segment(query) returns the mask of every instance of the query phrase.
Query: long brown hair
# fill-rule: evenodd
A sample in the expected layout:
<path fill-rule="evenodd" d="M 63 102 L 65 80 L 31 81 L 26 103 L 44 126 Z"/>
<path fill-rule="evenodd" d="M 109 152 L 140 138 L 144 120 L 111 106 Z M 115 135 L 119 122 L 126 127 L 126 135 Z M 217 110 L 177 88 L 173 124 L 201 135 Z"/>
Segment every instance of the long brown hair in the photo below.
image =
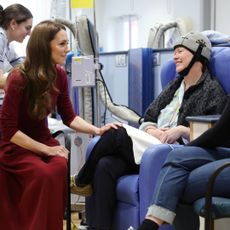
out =
<path fill-rule="evenodd" d="M 28 102 L 28 111 L 31 116 L 35 118 L 43 119 L 47 115 L 47 111 L 51 111 L 51 101 L 50 90 L 56 90 L 55 85 L 56 75 L 57 75 L 55 66 L 52 62 L 51 55 L 51 42 L 55 37 L 56 34 L 61 30 L 65 30 L 65 27 L 63 25 L 50 20 L 48 20 L 40 23 L 34 28 L 31 35 L 27 45 L 26 54 L 26 58 L 24 64 L 21 69 L 25 77 L 27 82 L 26 87 L 26 91 Z"/>

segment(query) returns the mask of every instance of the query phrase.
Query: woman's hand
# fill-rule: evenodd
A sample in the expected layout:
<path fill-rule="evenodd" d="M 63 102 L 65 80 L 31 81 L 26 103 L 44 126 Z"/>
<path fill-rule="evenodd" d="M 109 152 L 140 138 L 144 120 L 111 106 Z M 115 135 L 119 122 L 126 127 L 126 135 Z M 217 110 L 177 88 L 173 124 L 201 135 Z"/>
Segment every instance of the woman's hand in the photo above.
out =
<path fill-rule="evenodd" d="M 48 156 L 60 156 L 65 158 L 68 159 L 68 156 L 69 152 L 64 146 L 60 145 L 56 146 L 47 146 L 46 150 L 45 150 L 44 154 Z"/>
<path fill-rule="evenodd" d="M 161 137 L 160 141 L 163 143 L 173 144 L 174 143 L 181 137 L 186 138 L 184 139 L 189 139 L 189 133 L 190 129 L 184 126 L 180 125 L 179 126 L 172 128 L 161 128 L 162 132 L 163 130 L 163 135 Z"/>
<path fill-rule="evenodd" d="M 112 122 L 114 123 L 109 123 L 105 125 L 100 128 L 98 128 L 98 133 L 96 134 L 101 136 L 102 135 L 107 131 L 112 128 L 117 129 L 120 127 L 122 127 L 122 124 L 118 122 Z"/>
<path fill-rule="evenodd" d="M 148 128 L 146 132 L 152 136 L 160 140 L 162 136 L 164 133 L 162 130 L 154 127 L 155 128 Z"/>
<path fill-rule="evenodd" d="M 160 140 L 162 143 L 166 143 L 171 144 L 175 143 L 178 138 L 180 138 L 181 134 L 180 133 L 180 129 L 179 131 L 178 127 L 173 127 L 175 128 L 161 128 L 162 132 L 163 130 L 163 135 L 162 135 Z"/>
<path fill-rule="evenodd" d="M 72 122 L 71 121 L 70 128 L 71 128 L 78 132 L 87 133 L 87 134 L 96 135 L 100 135 L 100 136 L 107 131 L 112 128 L 117 129 L 118 127 L 122 127 L 122 124 L 118 122 L 115 122 L 109 123 L 105 125 L 100 128 L 96 127 L 96 126 L 89 123 L 82 118 L 78 116 L 76 116 Z"/>

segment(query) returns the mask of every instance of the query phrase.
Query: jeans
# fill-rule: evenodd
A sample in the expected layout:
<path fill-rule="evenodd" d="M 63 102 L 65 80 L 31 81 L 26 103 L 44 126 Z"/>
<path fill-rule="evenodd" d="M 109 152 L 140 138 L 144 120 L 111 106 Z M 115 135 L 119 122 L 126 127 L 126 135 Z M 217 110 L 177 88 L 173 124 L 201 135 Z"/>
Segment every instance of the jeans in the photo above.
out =
<path fill-rule="evenodd" d="M 149 208 L 147 215 L 152 215 L 161 219 L 168 223 L 172 224 L 176 214 L 176 210 L 178 203 L 182 201 L 190 203 L 199 198 L 204 196 L 206 189 L 208 178 L 215 169 L 224 162 L 230 161 L 230 155 L 230 148 L 205 149 L 198 147 L 187 146 L 175 149 L 170 152 L 161 170 L 154 193 L 151 206 Z M 228 168 L 218 177 L 217 182 L 219 184 L 214 191 L 214 195 L 223 195 L 230 194 L 230 186 L 228 182 L 226 186 L 226 181 L 229 177 L 230 169 Z M 224 184 L 224 187 L 220 186 Z"/>

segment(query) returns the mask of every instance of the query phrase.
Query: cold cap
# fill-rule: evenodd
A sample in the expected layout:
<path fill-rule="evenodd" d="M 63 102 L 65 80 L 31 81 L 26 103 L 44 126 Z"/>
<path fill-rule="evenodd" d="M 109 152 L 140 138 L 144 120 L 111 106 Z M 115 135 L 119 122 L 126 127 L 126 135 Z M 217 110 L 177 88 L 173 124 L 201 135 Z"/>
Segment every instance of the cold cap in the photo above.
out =
<path fill-rule="evenodd" d="M 192 53 L 196 53 L 196 52 L 200 46 L 202 46 L 202 50 L 201 55 L 202 56 L 208 60 L 210 59 L 211 53 L 211 44 L 209 40 L 206 36 L 201 33 L 195 32 L 190 32 L 181 37 L 176 41 L 174 45 L 174 49 L 179 46 L 182 46 L 186 48 L 192 52 Z"/>

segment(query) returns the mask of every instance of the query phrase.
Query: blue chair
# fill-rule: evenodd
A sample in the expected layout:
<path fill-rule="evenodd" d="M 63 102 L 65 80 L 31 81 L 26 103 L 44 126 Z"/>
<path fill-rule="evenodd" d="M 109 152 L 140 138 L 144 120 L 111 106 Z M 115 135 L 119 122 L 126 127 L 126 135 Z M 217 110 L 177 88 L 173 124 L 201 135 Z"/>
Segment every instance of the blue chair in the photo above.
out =
<path fill-rule="evenodd" d="M 212 193 L 215 186 L 216 179 L 219 174 L 226 168 L 230 166 L 230 157 L 229 159 L 223 160 L 223 164 L 219 168 L 215 170 L 209 180 L 209 184 L 207 189 L 207 193 L 205 197 L 197 200 L 194 204 L 194 209 L 196 213 L 200 216 L 205 218 L 205 230 L 214 230 L 214 220 L 223 218 L 230 217 L 230 199 L 219 197 L 212 197 Z M 209 67 L 211 72 L 216 76 L 223 87 L 228 94 L 230 93 L 230 65 L 229 67 L 230 59 L 230 47 L 214 47 L 212 51 L 212 56 L 211 61 Z M 174 61 L 170 61 L 164 65 L 166 67 L 162 73 L 161 78 L 162 88 L 166 85 L 168 81 L 172 80 L 175 76 L 175 66 L 173 62 Z M 202 167 L 193 171 L 189 179 L 192 181 L 193 180 L 202 173 L 202 169 L 207 166 Z M 189 194 L 189 188 L 184 192 Z M 164 72 L 168 70 L 166 69 L 170 69 L 167 74 Z M 230 198 L 230 193 L 228 197 Z"/>
<path fill-rule="evenodd" d="M 194 209 L 198 215 L 204 217 L 205 221 L 204 225 L 205 229 L 206 230 L 214 230 L 214 221 L 218 219 L 225 218 L 229 218 L 230 216 L 230 194 L 228 194 L 228 198 L 224 197 L 221 197 L 213 196 L 213 193 L 215 186 L 222 186 L 224 190 L 226 185 L 222 184 L 218 184 L 217 182 L 217 178 L 221 172 L 223 177 L 223 173 L 229 180 L 229 176 L 230 170 L 228 169 L 230 165 L 230 158 L 228 159 L 220 160 L 219 162 L 220 166 L 211 174 L 208 181 L 207 192 L 204 198 L 201 198 L 195 201 L 193 205 Z M 210 164 L 193 171 L 191 177 L 190 175 L 189 181 L 194 181 L 194 178 L 201 175 L 204 171 L 203 169 L 204 167 L 208 167 L 213 170 L 213 167 L 211 163 Z M 205 177 L 206 175 L 205 174 L 203 173 Z M 188 192 L 190 191 L 185 191 Z"/>
<path fill-rule="evenodd" d="M 147 212 L 147 209 L 151 201 L 157 178 L 161 168 L 169 152 L 174 148 L 182 147 L 179 145 L 175 145 L 159 144 L 161 145 L 156 145 L 149 148 L 144 152 L 140 166 L 139 174 L 122 176 L 117 183 L 117 206 L 114 218 L 113 225 L 113 230 L 127 230 L 129 226 L 133 226 L 135 230 L 144 218 Z M 210 63 L 210 69 L 214 76 L 217 76 L 220 82 L 228 94 L 230 91 L 230 47 L 214 47 L 212 51 L 212 57 Z M 173 62 L 169 60 L 162 68 L 161 73 L 162 87 L 164 88 L 165 85 L 176 76 L 175 67 Z M 176 230 L 182 230 L 179 219 L 184 219 L 187 214 L 186 212 L 181 211 L 175 221 Z M 94 145 L 95 145 L 99 138 L 95 137 L 89 145 L 87 155 L 89 155 Z M 174 227 L 167 225 L 162 225 L 159 230 L 173 230 Z M 196 215 L 192 209 L 188 211 L 188 215 Z M 91 201 L 87 199 L 86 203 Z M 189 226 L 185 229 L 189 230 Z"/>

